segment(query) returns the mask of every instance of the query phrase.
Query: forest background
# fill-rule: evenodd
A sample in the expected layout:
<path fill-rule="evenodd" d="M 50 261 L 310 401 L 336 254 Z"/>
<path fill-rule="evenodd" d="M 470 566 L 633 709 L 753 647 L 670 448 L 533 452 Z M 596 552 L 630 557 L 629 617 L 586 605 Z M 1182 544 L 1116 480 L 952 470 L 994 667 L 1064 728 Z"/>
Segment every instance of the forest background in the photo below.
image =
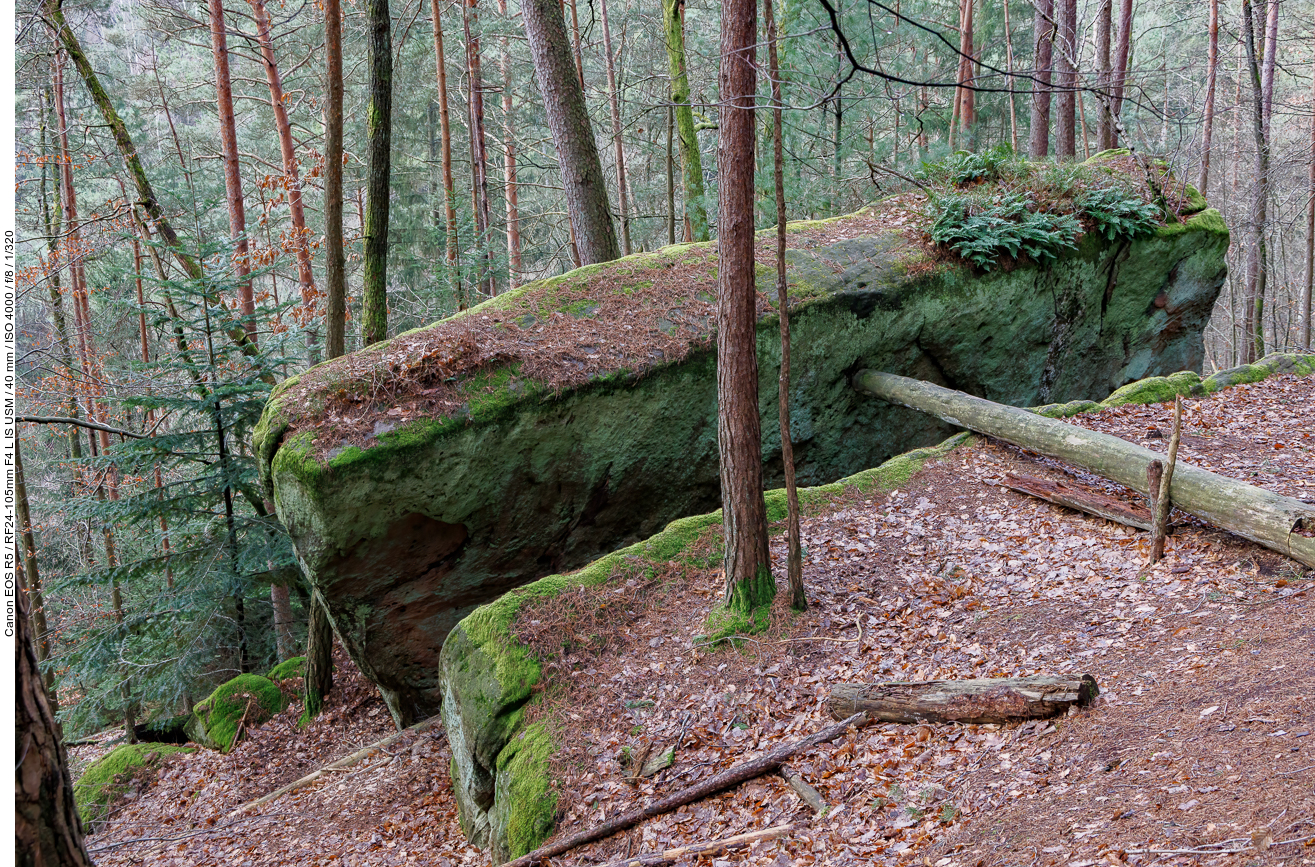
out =
<path fill-rule="evenodd" d="M 559 158 L 526 33 L 526 12 L 542 14 L 543 0 L 392 0 L 302 2 L 142 0 L 19 2 L 16 52 L 19 412 L 21 565 L 32 606 L 38 656 L 70 737 L 112 724 L 170 720 L 235 673 L 263 670 L 302 651 L 316 606 L 257 481 L 250 434 L 273 384 L 337 352 L 429 323 L 512 287 L 592 261 L 592 238 L 574 237 Z M 1315 236 L 1315 7 L 1310 0 L 1238 1 L 1022 0 L 789 0 L 777 3 L 788 219 L 834 217 L 916 185 L 923 165 L 962 150 L 1001 156 L 1005 149 L 1077 162 L 1117 143 L 1163 159 L 1222 211 L 1233 232 L 1229 277 L 1206 337 L 1209 367 L 1219 368 L 1310 343 L 1311 244 Z M 705 0 L 566 0 L 562 49 L 580 79 L 619 253 L 716 237 L 719 3 Z M 757 119 L 756 227 L 775 225 L 770 112 Z M 334 305 L 334 203 L 338 203 L 344 258 L 342 308 Z M 391 112 L 379 112 L 380 54 L 390 59 Z M 342 89 L 341 142 L 332 140 L 335 85 Z M 326 16 L 341 15 L 341 45 L 326 39 Z M 368 231 L 379 202 L 387 202 L 386 232 Z M 759 72 L 757 104 L 770 106 L 770 76 Z M 386 273 L 364 242 L 368 234 L 386 249 Z M 391 166 L 378 174 L 380 124 Z M 342 196 L 325 195 L 338 165 Z"/>

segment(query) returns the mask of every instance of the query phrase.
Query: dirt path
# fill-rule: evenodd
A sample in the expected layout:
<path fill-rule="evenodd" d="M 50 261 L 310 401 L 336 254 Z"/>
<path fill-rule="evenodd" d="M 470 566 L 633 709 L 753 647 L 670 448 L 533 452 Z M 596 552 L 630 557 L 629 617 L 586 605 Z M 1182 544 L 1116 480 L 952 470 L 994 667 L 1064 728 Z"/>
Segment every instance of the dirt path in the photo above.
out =
<path fill-rule="evenodd" d="M 738 649 L 701 647 L 703 616 L 721 588 L 718 572 L 694 570 L 609 585 L 609 647 L 599 655 L 586 640 L 553 668 L 542 709 L 567 749 L 556 758 L 562 791 L 560 831 L 576 830 L 826 724 L 827 688 L 837 682 L 1081 672 L 1094 674 L 1104 691 L 1096 705 L 1065 719 L 1016 727 L 871 725 L 791 763 L 831 805 L 817 820 L 779 777 L 766 777 L 572 853 L 558 863 L 588 864 L 796 820 L 809 824 L 734 860 L 754 864 L 1101 865 L 1105 864 L 1315 864 L 1314 576 L 1248 542 L 1188 522 L 1170 538 L 1166 559 L 1152 569 L 1144 565 L 1144 534 L 1023 497 L 993 484 L 1008 471 L 1057 476 L 1063 471 L 1010 447 L 983 443 L 959 449 L 894 493 L 841 498 L 804 521 L 810 611 L 795 619 L 780 611 L 775 629 Z M 379 762 L 271 805 L 238 827 L 220 828 L 227 810 L 301 774 L 268 766 L 314 740 L 325 762 L 381 735 L 387 716 L 359 681 L 365 701 L 320 735 L 298 735 L 278 719 L 228 757 L 184 757 L 90 842 L 94 849 L 133 838 L 203 833 L 152 852 L 155 841 L 99 850 L 99 864 L 485 864 L 458 831 L 442 735 L 422 736 Z M 1183 459 L 1293 496 L 1315 498 L 1315 381 L 1277 377 L 1189 403 Z M 1122 408 L 1078 421 L 1163 450 L 1168 406 Z M 561 637 L 601 622 L 582 602 L 528 613 L 525 630 Z M 627 782 L 629 757 L 676 746 L 674 766 L 636 785 Z"/>

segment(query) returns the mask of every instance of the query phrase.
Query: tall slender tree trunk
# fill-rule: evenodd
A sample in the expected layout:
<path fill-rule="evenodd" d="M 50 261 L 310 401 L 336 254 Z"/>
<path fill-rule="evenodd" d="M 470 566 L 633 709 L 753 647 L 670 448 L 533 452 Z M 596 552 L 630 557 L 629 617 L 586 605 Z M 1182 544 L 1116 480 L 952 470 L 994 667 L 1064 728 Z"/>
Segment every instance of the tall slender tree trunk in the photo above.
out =
<path fill-rule="evenodd" d="M 1016 87 L 1016 81 L 1014 77 L 1014 58 L 1009 9 L 1009 0 L 1003 0 L 1004 31 L 1006 46 L 1006 70 L 1008 74 L 1009 86 L 1011 90 Z M 1009 108 L 1011 148 L 1016 152 L 1019 146 L 1015 93 L 1006 94 Z M 896 154 L 898 157 L 898 118 L 899 104 L 897 99 L 896 104 L 897 119 Z"/>
<path fill-rule="evenodd" d="M 249 335 L 256 330 L 254 299 L 250 274 L 249 246 L 246 231 L 246 218 L 240 171 L 228 51 L 226 38 L 227 34 L 222 0 L 208 0 L 208 10 L 212 52 L 215 75 L 221 151 L 230 234 L 233 240 L 235 251 L 233 264 L 237 279 L 237 289 L 242 320 Z"/>
<path fill-rule="evenodd" d="M 1120 0 L 1120 11 L 1118 29 L 1111 76 L 1111 113 L 1114 119 L 1114 146 L 1118 145 L 1122 104 L 1125 92 L 1130 59 L 1131 35 L 1134 18 L 1133 0 Z"/>
<path fill-rule="evenodd" d="M 303 715 L 300 721 L 304 724 L 317 717 L 322 709 L 323 703 L 333 686 L 333 662 L 332 658 L 333 628 L 323 599 L 317 591 L 312 590 L 309 603 L 308 644 L 304 684 L 305 695 Z"/>
<path fill-rule="evenodd" d="M 581 46 L 581 38 L 576 0 L 569 0 L 573 35 L 573 56 L 582 93 L 585 88 L 585 80 Z"/>
<path fill-rule="evenodd" d="M 1077 12 L 1077 0 L 1057 0 L 1058 9 L 1057 34 L 1055 49 L 1055 64 L 1058 74 L 1057 113 L 1055 139 L 1055 153 L 1057 157 L 1071 159 L 1076 156 L 1075 130 L 1076 126 L 1077 48 L 1076 34 Z"/>
<path fill-rule="evenodd" d="M 1302 328 L 1300 345 L 1308 350 L 1312 349 L 1312 297 L 1315 286 L 1315 112 L 1311 119 L 1311 139 L 1308 169 L 1307 233 L 1305 254 L 1306 274 L 1305 284 L 1302 294 Z M 1315 78 L 1312 80 L 1312 105 L 1315 105 Z"/>
<path fill-rule="evenodd" d="M 1111 58 L 1111 42 L 1113 23 L 1113 0 L 1098 0 L 1096 16 L 1095 49 L 1097 99 L 1099 108 L 1097 124 L 1097 150 L 1101 151 L 1113 148 L 1116 138 L 1114 127 L 1111 96 L 1110 92 L 1112 81 Z"/>
<path fill-rule="evenodd" d="M 708 219 L 705 205 L 702 164 L 691 105 L 684 36 L 684 0 L 663 0 L 663 10 L 665 43 L 668 56 L 672 103 L 674 107 L 676 132 L 681 152 L 681 157 L 685 221 L 687 227 L 685 241 L 707 241 L 709 237 Z"/>
<path fill-rule="evenodd" d="M 725 600 L 728 608 L 746 614 L 770 602 L 775 592 L 767 544 L 766 517 L 763 494 L 756 344 L 756 295 L 754 281 L 754 168 L 757 13 L 755 0 L 724 0 L 722 10 L 719 62 L 718 236 L 717 378 L 718 382 L 718 434 L 725 541 Z"/>
<path fill-rule="evenodd" d="M 344 125 L 341 29 L 342 19 L 340 0 L 324 0 L 325 25 L 326 102 L 324 110 L 325 134 L 324 206 L 326 274 L 326 317 L 325 332 L 326 354 L 330 359 L 345 353 L 346 283 L 343 226 L 343 129 Z"/>
<path fill-rule="evenodd" d="M 1030 131 L 1029 156 L 1033 159 L 1043 159 L 1049 154 L 1049 127 L 1050 123 L 1053 38 L 1054 34 L 1053 17 L 1054 0 L 1034 0 L 1034 78 L 1030 117 Z"/>
<path fill-rule="evenodd" d="M 667 215 L 668 244 L 675 244 L 676 240 L 675 184 L 674 134 L 675 118 L 674 105 L 668 105 L 666 115 L 666 136 L 667 140 L 665 165 L 666 171 L 667 193 L 667 202 L 668 206 Z"/>
<path fill-rule="evenodd" d="M 280 148 L 289 204 L 292 232 L 291 244 L 295 255 L 302 306 L 298 320 L 305 328 L 311 363 L 317 363 L 319 354 L 318 335 L 315 325 L 319 294 L 314 284 L 309 234 L 307 227 L 302 196 L 302 187 L 291 127 L 285 104 L 283 87 L 273 48 L 270 19 L 264 0 L 249 0 L 254 14 L 262 59 L 265 70 Z"/>
<path fill-rule="evenodd" d="M 778 382 L 778 412 L 787 499 L 788 542 L 787 575 L 793 609 L 800 612 L 808 608 L 803 580 L 798 498 L 794 466 L 789 403 L 791 374 L 790 369 L 790 319 L 786 264 L 787 214 L 785 195 L 782 122 L 783 105 L 778 48 L 779 27 L 775 19 L 772 0 L 764 0 L 764 14 L 768 43 L 773 125 L 772 133 L 774 190 L 776 209 L 776 240 L 777 304 L 780 320 L 781 361 Z"/>
<path fill-rule="evenodd" d="M 34 631 L 35 649 L 37 660 L 44 663 L 49 660 L 51 653 L 50 635 L 45 612 L 45 606 L 37 557 L 35 536 L 32 524 L 21 454 L 21 437 L 16 436 L 14 440 L 14 483 L 15 515 L 22 544 L 22 567 L 25 577 Z M 53 672 L 48 670 L 43 674 L 42 679 L 47 689 L 53 712 L 57 712 L 57 700 L 53 690 Z"/>
<path fill-rule="evenodd" d="M 364 219 L 364 267 L 362 295 L 362 345 L 367 346 L 387 339 L 387 263 L 390 185 L 392 77 L 391 20 L 388 0 L 365 0 L 369 73 L 367 118 L 367 202 Z"/>
<path fill-rule="evenodd" d="M 974 51 L 973 20 L 975 0 L 961 0 L 959 12 L 960 31 L 959 54 L 957 67 L 955 95 L 950 132 L 950 147 L 954 148 L 957 141 L 960 146 L 971 148 L 971 133 L 975 120 L 975 106 L 974 91 L 968 88 L 975 74 L 973 59 Z"/>
<path fill-rule="evenodd" d="M 500 70 L 503 81 L 502 103 L 504 130 L 504 194 L 506 210 L 506 229 L 509 271 L 508 288 L 515 288 L 520 282 L 520 277 L 523 270 L 519 220 L 517 170 L 513 93 L 514 87 L 508 36 L 504 34 L 500 39 Z M 498 0 L 498 9 L 506 28 L 511 27 L 506 0 Z"/>
<path fill-rule="evenodd" d="M 560 0 L 524 0 L 523 18 L 547 119 L 559 160 L 567 209 L 582 265 L 614 260 L 620 255 L 612 221 L 605 182 L 579 78 L 572 60 Z"/>
<path fill-rule="evenodd" d="M 468 306 L 460 273 L 454 179 L 452 167 L 452 141 L 445 57 L 441 18 L 438 0 L 431 0 L 431 11 L 436 60 L 439 108 L 441 161 L 444 193 L 444 203 L 447 267 L 454 283 L 458 310 L 465 310 Z"/>
<path fill-rule="evenodd" d="M 1262 65 L 1257 53 L 1251 0 L 1243 0 L 1242 11 L 1243 42 L 1247 53 L 1248 68 L 1246 74 L 1251 84 L 1252 98 L 1252 129 L 1255 148 L 1254 183 L 1249 223 L 1251 237 L 1248 252 L 1244 312 L 1245 334 L 1241 349 L 1243 363 L 1254 362 L 1263 352 L 1263 309 L 1267 278 L 1266 226 L 1267 220 L 1269 156 Z"/>
<path fill-rule="evenodd" d="M 20 867 L 91 867 L 92 862 L 86 850 L 65 751 L 60 741 L 53 707 L 43 682 L 35 651 L 26 595 L 21 591 L 15 594 L 17 662 L 14 674 L 17 688 L 15 742 L 18 755 L 16 766 L 16 864 Z"/>
<path fill-rule="evenodd" d="M 1218 0 L 1210 0 L 1210 12 L 1208 34 L 1207 78 L 1203 124 L 1203 137 L 1201 165 L 1198 186 L 1202 196 L 1208 196 L 1209 178 L 1215 109 L 1216 86 L 1218 62 L 1218 43 L 1219 15 Z"/>
<path fill-rule="evenodd" d="M 494 283 L 491 269 L 488 232 L 490 227 L 487 170 L 488 162 L 484 118 L 481 43 L 481 28 L 478 9 L 478 0 L 463 0 L 463 22 L 466 50 L 468 92 L 467 101 L 471 147 L 472 173 L 472 196 L 476 242 L 480 264 L 476 283 L 490 298 L 494 293 Z"/>
<path fill-rule="evenodd" d="M 622 128 L 619 99 L 607 4 L 607 0 L 599 0 L 603 33 L 610 106 L 618 183 L 618 190 L 622 231 L 622 248 L 625 255 L 629 255 L 632 251 L 630 231 L 630 222 L 627 191 L 625 156 L 622 137 Z"/>

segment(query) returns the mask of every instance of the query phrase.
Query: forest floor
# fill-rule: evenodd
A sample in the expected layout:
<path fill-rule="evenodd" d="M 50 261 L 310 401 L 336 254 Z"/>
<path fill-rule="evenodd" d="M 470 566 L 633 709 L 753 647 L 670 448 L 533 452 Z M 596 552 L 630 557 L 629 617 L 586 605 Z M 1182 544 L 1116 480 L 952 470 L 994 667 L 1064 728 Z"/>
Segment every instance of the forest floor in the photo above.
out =
<path fill-rule="evenodd" d="M 1181 515 L 1162 562 L 1146 565 L 1146 534 L 1024 497 L 996 484 L 1009 471 L 1071 480 L 1072 471 L 1009 446 L 980 440 L 932 464 L 897 491 L 864 496 L 852 491 L 805 515 L 803 530 L 810 609 L 796 618 L 780 607 L 773 628 L 736 648 L 699 645 L 707 610 L 720 593 L 720 573 L 696 570 L 605 586 L 623 612 L 604 651 L 582 650 L 549 669 L 544 700 L 535 706 L 567 748 L 555 759 L 562 792 L 559 832 L 578 831 L 829 724 L 826 702 L 830 686 L 841 682 L 1090 673 L 1102 688 L 1096 703 L 1068 717 L 1016 726 L 871 724 L 794 758 L 790 766 L 820 791 L 829 809 L 816 818 L 779 776 L 763 777 L 558 858 L 559 864 L 595 864 L 789 822 L 800 823 L 791 834 L 713 864 L 1049 865 L 1315 864 L 1315 574 L 1272 552 Z M 389 733 L 392 727 L 382 701 L 344 658 L 326 715 L 305 731 L 295 729 L 296 704 L 226 756 L 205 751 L 176 759 L 88 839 L 99 865 L 460 865 L 488 863 L 459 833 L 448 774 L 449 754 L 441 728 L 409 737 L 382 754 L 234 820 L 234 808 Z M 1180 459 L 1288 495 L 1315 501 L 1315 380 L 1279 376 L 1186 402 Z M 1171 423 L 1167 405 L 1119 407 L 1073 421 L 1164 451 Z M 560 603 L 525 612 L 520 627 L 528 638 L 574 629 L 574 607 Z M 630 754 L 676 747 L 674 765 L 635 786 L 623 764 Z M 785 541 L 777 535 L 773 554 L 782 561 Z"/>

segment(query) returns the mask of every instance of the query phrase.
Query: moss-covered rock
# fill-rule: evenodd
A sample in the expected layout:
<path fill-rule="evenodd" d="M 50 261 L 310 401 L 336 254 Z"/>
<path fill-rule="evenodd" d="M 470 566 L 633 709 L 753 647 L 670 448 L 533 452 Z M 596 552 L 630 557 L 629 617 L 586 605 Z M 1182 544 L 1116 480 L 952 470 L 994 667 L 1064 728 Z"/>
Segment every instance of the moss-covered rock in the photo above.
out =
<path fill-rule="evenodd" d="M 269 671 L 266 676 L 270 680 L 275 682 L 287 679 L 304 677 L 305 673 L 306 656 L 296 656 L 288 659 L 280 663 Z"/>
<path fill-rule="evenodd" d="M 227 753 L 235 746 L 239 733 L 239 725 L 243 734 L 284 709 L 285 699 L 277 684 L 267 678 L 252 674 L 242 674 L 218 687 L 208 698 L 196 705 L 186 728 L 187 733 L 193 742 Z"/>
<path fill-rule="evenodd" d="M 597 560 L 578 572 L 544 577 L 476 609 L 451 631 L 440 656 L 440 680 L 443 697 L 442 716 L 452 754 L 452 777 L 462 830 L 475 845 L 489 848 L 496 864 L 534 850 L 552 831 L 556 803 L 547 764 L 555 748 L 550 733 L 541 723 L 523 725 L 525 708 L 542 676 L 540 664 L 512 633 L 512 624 L 526 600 L 556 596 L 574 589 L 601 585 L 623 567 L 691 562 L 690 545 L 709 528 L 721 526 L 721 511 L 677 520 L 655 536 Z M 960 433 L 933 447 L 914 450 L 835 483 L 798 491 L 802 505 L 819 505 L 849 490 L 868 495 L 902 486 L 929 462 L 972 440 L 972 434 Z M 774 523 L 785 518 L 785 492 L 775 489 L 766 494 L 769 517 Z"/>
<path fill-rule="evenodd" d="M 256 436 L 261 471 L 309 579 L 324 598 L 338 633 L 361 670 L 377 684 L 400 725 L 433 714 L 440 704 L 438 651 L 447 632 L 477 605 L 542 575 L 578 567 L 611 550 L 653 535 L 676 518 L 709 512 L 720 504 L 717 454 L 715 360 L 708 323 L 680 361 L 604 372 L 585 385 L 554 391 L 496 365 L 485 372 L 462 409 L 397 424 L 383 420 L 366 442 L 328 449 L 292 420 L 329 404 L 339 385 L 282 387 L 272 396 Z M 1130 381 L 1201 366 L 1203 328 L 1224 277 L 1228 232 L 1216 211 L 1208 210 L 1133 242 L 1110 243 L 1088 235 L 1078 249 L 1046 267 L 1026 263 L 982 275 L 959 263 L 929 259 L 926 249 L 897 230 L 873 229 L 871 214 L 792 226 L 788 276 L 792 298 L 792 407 L 798 482 L 815 487 L 858 472 L 908 449 L 941 441 L 954 430 L 931 417 L 862 396 L 849 386 L 852 372 L 867 367 L 913 376 L 1015 406 L 1098 397 Z M 462 316 L 495 333 L 498 318 L 522 309 L 527 298 L 555 298 L 567 279 L 593 297 L 629 295 L 681 252 L 666 250 L 595 266 L 509 292 Z M 759 322 L 758 347 L 765 476 L 769 488 L 783 483 L 775 396 L 779 353 L 776 315 L 768 311 Z"/>
<path fill-rule="evenodd" d="M 142 783 L 169 756 L 193 751 L 194 748 L 153 743 L 122 744 L 90 765 L 74 784 L 74 798 L 84 827 L 90 828 L 91 824 L 101 818 L 136 784 Z"/>

